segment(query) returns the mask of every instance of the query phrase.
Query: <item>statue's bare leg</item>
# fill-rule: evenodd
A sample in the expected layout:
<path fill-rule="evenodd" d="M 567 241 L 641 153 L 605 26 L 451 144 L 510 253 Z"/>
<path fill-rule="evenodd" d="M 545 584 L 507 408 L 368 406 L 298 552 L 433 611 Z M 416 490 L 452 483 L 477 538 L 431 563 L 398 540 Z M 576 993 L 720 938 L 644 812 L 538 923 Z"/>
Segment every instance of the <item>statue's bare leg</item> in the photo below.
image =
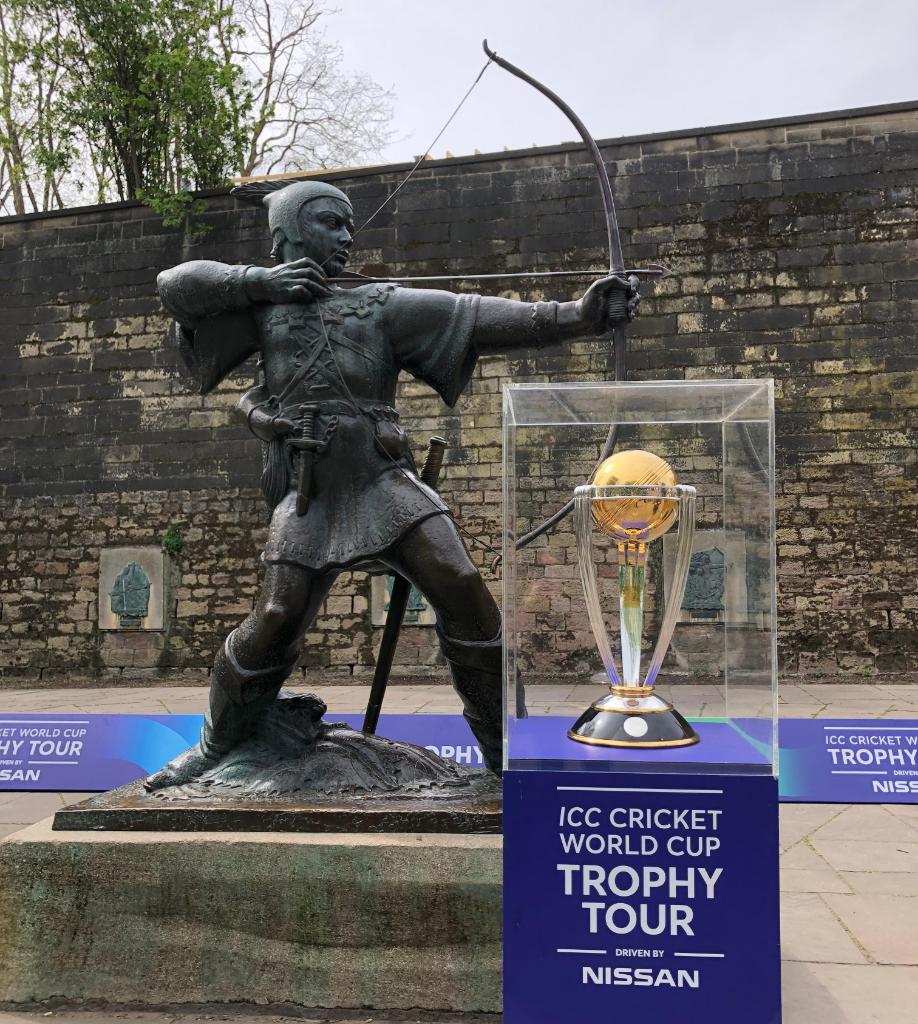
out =
<path fill-rule="evenodd" d="M 479 742 L 485 763 L 490 770 L 499 773 L 502 767 L 502 644 L 500 612 L 494 599 L 469 555 L 454 523 L 446 515 L 437 515 L 423 521 L 409 532 L 384 558 L 385 562 L 412 582 L 428 600 L 436 613 L 439 643 L 450 669 L 454 686 L 463 703 L 465 718 Z"/>
<path fill-rule="evenodd" d="M 293 565 L 272 564 L 267 567 L 265 580 L 255 609 L 240 626 L 229 635 L 216 657 L 211 677 L 209 705 L 199 744 L 185 752 L 145 780 L 144 785 L 150 791 L 192 781 L 211 768 L 230 750 L 248 737 L 263 712 L 274 701 L 281 686 L 296 664 L 303 635 L 317 613 L 331 586 L 335 573 L 319 575 Z"/>

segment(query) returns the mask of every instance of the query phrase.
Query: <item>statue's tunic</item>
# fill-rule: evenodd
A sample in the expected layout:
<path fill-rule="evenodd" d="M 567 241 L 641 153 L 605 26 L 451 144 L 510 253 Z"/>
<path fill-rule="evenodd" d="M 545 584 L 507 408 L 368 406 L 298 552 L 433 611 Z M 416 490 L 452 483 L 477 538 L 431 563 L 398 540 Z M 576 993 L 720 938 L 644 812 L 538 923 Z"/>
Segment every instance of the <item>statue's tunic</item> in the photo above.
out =
<path fill-rule="evenodd" d="M 370 563 L 424 518 L 449 511 L 437 494 L 421 483 L 393 406 L 399 372 L 404 370 L 433 388 L 451 406 L 468 383 L 478 356 L 471 341 L 480 297 L 432 290 L 403 289 L 380 283 L 335 292 L 330 298 L 299 304 L 248 305 L 241 292 L 244 268 L 199 262 L 184 264 L 159 276 L 159 288 L 165 306 L 179 321 L 179 346 L 202 391 L 208 391 L 247 356 L 261 350 L 266 390 L 280 414 L 296 420 L 302 402 L 319 406 L 313 436 L 328 441 L 326 448 L 312 458 L 308 505 L 304 516 L 296 512 L 299 455 L 288 452 L 289 467 L 287 492 L 273 511 L 264 561 L 291 563 L 317 572 Z"/>

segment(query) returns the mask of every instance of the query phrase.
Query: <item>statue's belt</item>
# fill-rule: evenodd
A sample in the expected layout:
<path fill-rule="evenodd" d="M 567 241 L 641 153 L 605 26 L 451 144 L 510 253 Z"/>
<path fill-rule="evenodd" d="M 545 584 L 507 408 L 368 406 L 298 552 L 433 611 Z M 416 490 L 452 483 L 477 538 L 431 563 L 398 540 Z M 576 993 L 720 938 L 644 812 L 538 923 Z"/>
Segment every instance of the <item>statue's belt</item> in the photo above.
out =
<path fill-rule="evenodd" d="M 368 418 L 374 426 L 374 443 L 380 453 L 394 460 L 405 457 L 409 452 L 407 439 L 400 425 L 398 412 L 390 405 L 375 403 L 363 405 L 335 399 L 319 402 L 301 404 L 297 407 L 301 433 L 285 438 L 286 444 L 298 457 L 296 512 L 301 516 L 308 511 L 314 460 L 328 449 L 329 444 L 337 429 L 339 418 Z M 321 418 L 325 420 L 325 428 L 320 437 L 316 428 L 316 421 Z"/>
<path fill-rule="evenodd" d="M 386 420 L 397 422 L 399 418 L 398 412 L 391 406 L 384 403 L 370 401 L 362 402 L 358 399 L 356 404 L 343 399 L 328 399 L 312 401 L 307 397 L 305 402 L 298 401 L 287 409 L 281 411 L 281 415 L 296 417 L 299 409 L 306 403 L 313 408 L 316 417 L 327 417 L 332 416 L 339 417 L 359 418 L 367 416 L 373 421 Z"/>

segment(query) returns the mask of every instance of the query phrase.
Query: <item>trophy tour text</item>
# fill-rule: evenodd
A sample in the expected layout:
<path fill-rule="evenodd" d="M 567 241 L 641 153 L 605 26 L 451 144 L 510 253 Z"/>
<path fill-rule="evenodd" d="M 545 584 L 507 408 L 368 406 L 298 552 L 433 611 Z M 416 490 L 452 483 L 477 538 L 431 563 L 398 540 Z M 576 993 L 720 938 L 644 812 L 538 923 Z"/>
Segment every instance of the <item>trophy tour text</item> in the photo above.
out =
<path fill-rule="evenodd" d="M 619 961 L 635 958 L 657 959 L 667 956 L 667 948 L 648 948 L 640 944 L 643 939 L 656 940 L 652 945 L 669 945 L 668 940 L 686 941 L 695 937 L 698 908 L 716 900 L 725 869 L 717 863 L 722 844 L 719 835 L 723 812 L 718 809 L 659 807 L 610 807 L 566 805 L 559 810 L 559 843 L 562 856 L 556 864 L 557 879 L 565 898 L 577 901 L 588 936 L 605 944 L 614 937 L 628 937 L 629 944 L 618 943 L 614 953 Z M 583 983 L 695 987 L 701 982 L 699 970 L 669 970 L 661 963 L 655 968 L 583 966 Z"/>
<path fill-rule="evenodd" d="M 76 726 L 63 728 L 43 726 L 12 725 L 0 727 L 0 782 L 40 781 L 43 765 L 66 763 L 75 763 L 68 759 L 79 758 L 83 752 L 87 728 Z"/>

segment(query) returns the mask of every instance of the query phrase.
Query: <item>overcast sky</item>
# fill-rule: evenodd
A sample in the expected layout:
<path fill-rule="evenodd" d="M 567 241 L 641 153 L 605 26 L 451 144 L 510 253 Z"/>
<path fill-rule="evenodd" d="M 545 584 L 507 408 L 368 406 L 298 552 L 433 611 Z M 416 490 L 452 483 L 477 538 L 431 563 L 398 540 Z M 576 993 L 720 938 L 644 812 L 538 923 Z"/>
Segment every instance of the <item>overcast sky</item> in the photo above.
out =
<path fill-rule="evenodd" d="M 559 93 L 578 113 L 597 139 L 918 99 L 918 0 L 581 0 L 329 0 L 340 10 L 326 19 L 327 31 L 343 45 L 347 70 L 362 70 L 395 93 L 394 141 L 383 156 L 386 161 L 403 161 L 424 151 L 484 63 L 481 40 Z M 552 144 L 574 139 L 573 129 L 560 113 L 535 91 L 493 64 L 434 150 L 434 156 Z"/>

